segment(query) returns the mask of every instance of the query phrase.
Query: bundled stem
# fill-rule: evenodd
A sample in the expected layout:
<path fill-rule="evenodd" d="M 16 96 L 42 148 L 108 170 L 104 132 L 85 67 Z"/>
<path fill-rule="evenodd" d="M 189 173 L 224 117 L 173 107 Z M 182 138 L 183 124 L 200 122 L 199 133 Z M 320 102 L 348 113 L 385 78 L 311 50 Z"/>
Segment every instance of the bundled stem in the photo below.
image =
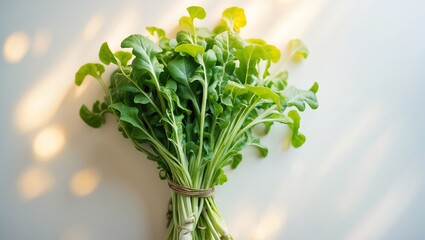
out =
<path fill-rule="evenodd" d="M 172 197 L 171 200 L 173 208 L 172 215 L 172 220 L 168 227 L 167 240 L 173 240 L 177 239 L 182 240 L 186 240 L 221 239 L 229 240 L 233 238 L 231 236 L 228 232 L 224 222 L 214 200 L 214 195 L 206 198 L 191 197 L 180 195 L 176 193 L 172 193 Z M 191 209 L 188 203 L 194 202 L 195 202 L 199 205 L 196 211 L 193 205 Z"/>

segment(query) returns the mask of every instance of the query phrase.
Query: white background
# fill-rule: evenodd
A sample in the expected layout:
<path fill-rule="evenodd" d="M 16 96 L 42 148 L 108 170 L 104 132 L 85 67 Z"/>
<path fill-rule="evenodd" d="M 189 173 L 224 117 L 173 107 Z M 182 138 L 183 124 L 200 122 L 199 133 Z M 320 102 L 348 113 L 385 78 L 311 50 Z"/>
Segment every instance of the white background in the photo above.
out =
<path fill-rule="evenodd" d="M 113 49 L 118 49 L 120 40 L 133 33 L 146 33 L 144 27 L 154 25 L 172 30 L 189 5 L 198 4 L 207 9 L 207 19 L 198 25 L 213 26 L 226 7 L 235 5 L 245 8 L 248 24 L 241 34 L 246 37 L 260 37 L 278 46 L 284 54 L 289 38 L 300 38 L 309 46 L 310 54 L 307 60 L 298 65 L 278 66 L 290 70 L 289 83 L 301 88 L 307 88 L 315 81 L 319 82 L 319 110 L 302 112 L 302 131 L 308 139 L 301 149 L 287 148 L 285 141 L 286 127 L 275 126 L 263 141 L 270 149 L 267 159 L 259 159 L 253 149 L 244 150 L 244 159 L 237 171 L 228 171 L 229 182 L 215 190 L 218 203 L 234 239 L 423 239 L 425 235 L 425 175 L 424 113 L 425 67 L 425 0 L 320 0 L 188 1 L 184 0 L 162 1 L 48 1 L 3 0 L 0 4 L 0 43 L 3 51 L 0 60 L 0 148 L 0 239 L 67 240 L 163 239 L 165 234 L 165 215 L 169 194 L 166 183 L 159 180 L 155 165 L 133 149 L 120 135 L 112 118 L 102 129 L 90 129 L 77 117 L 80 104 L 90 103 L 102 95 L 96 83 L 88 81 L 78 90 L 73 84 L 74 72 L 84 63 L 97 60 L 98 48 L 103 41 L 108 41 Z"/>

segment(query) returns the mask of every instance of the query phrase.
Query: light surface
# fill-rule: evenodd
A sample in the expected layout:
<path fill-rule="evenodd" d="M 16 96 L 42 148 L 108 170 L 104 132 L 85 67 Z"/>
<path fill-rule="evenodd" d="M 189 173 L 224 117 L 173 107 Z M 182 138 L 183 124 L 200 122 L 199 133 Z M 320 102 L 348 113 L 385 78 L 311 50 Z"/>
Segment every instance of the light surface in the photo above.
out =
<path fill-rule="evenodd" d="M 29 40 L 27 34 L 23 32 L 14 32 L 16 33 L 11 33 L 6 39 L 3 49 L 3 55 L 5 60 L 10 63 L 18 63 L 26 54 L 28 50 L 29 46 Z"/>
<path fill-rule="evenodd" d="M 102 93 L 94 81 L 87 81 L 78 90 L 73 83 L 75 71 L 84 63 L 97 61 L 98 48 L 106 40 L 113 49 L 118 49 L 120 40 L 133 33 L 146 33 L 144 27 L 155 25 L 171 31 L 188 6 L 196 4 L 206 7 L 207 19 L 197 24 L 211 27 L 215 24 L 224 8 L 236 5 L 245 8 L 248 22 L 241 34 L 246 37 L 261 37 L 279 47 L 284 55 L 290 38 L 301 38 L 307 45 L 311 53 L 306 61 L 275 67 L 289 70 L 289 83 L 301 88 L 309 88 L 314 81 L 319 82 L 319 110 L 302 112 L 301 130 L 307 137 L 307 141 L 301 149 L 288 148 L 285 139 L 286 127 L 276 125 L 262 142 L 269 147 L 269 157 L 260 160 L 253 149 L 244 150 L 244 160 L 236 171 L 227 170 L 229 182 L 215 190 L 217 201 L 231 233 L 237 240 L 282 239 L 423 239 L 425 215 L 425 149 L 424 144 L 425 126 L 424 98 L 425 80 L 425 2 L 418 0 L 267 0 L 263 0 L 117 1 L 37 1 L 19 0 L 0 2 L 0 45 L 2 49 L 0 60 L 1 83 L 0 94 L 0 240 L 53 239 L 70 240 L 163 239 L 165 235 L 166 211 L 170 193 L 166 183 L 158 178 L 156 166 L 135 150 L 119 133 L 111 117 L 103 129 L 93 129 L 85 125 L 78 117 L 79 107 L 101 97 Z"/>

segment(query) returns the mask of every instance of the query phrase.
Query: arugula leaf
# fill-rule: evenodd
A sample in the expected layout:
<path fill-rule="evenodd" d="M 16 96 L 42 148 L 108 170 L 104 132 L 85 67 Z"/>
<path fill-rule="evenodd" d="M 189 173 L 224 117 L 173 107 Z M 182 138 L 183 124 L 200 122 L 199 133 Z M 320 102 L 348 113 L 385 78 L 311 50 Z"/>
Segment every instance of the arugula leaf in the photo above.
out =
<path fill-rule="evenodd" d="M 107 42 L 104 42 L 101 46 L 99 53 L 99 58 L 101 62 L 107 65 L 111 63 L 113 63 L 117 65 L 119 64 L 123 66 L 127 66 L 128 61 L 134 56 L 131 53 L 123 51 L 118 51 L 114 53 L 111 51 Z"/>
<path fill-rule="evenodd" d="M 189 80 L 194 74 L 198 66 L 192 59 L 186 57 L 178 56 L 172 60 L 168 63 L 168 70 L 171 75 L 173 79 L 180 83 L 187 85 L 189 81 Z"/>
<path fill-rule="evenodd" d="M 108 42 L 104 42 L 101 46 L 99 53 L 99 58 L 103 64 L 109 65 L 111 63 L 117 64 L 117 60 L 116 60 L 114 55 L 110 49 L 107 43 Z"/>
<path fill-rule="evenodd" d="M 105 69 L 103 65 L 95 63 L 88 63 L 80 67 L 80 69 L 76 72 L 75 77 L 75 84 L 78 86 L 80 86 L 88 75 L 92 76 L 97 79 L 101 78 L 102 75 L 105 71 Z"/>
<path fill-rule="evenodd" d="M 274 62 L 279 60 L 280 56 L 280 51 L 275 47 L 271 47 L 270 45 L 266 45 L 262 46 L 253 44 L 255 45 L 248 45 L 242 49 L 238 49 L 235 56 L 239 61 L 239 67 L 235 71 L 239 79 L 242 83 L 251 84 L 268 75 L 268 70 L 270 66 L 270 62 Z M 259 63 L 262 59 L 268 62 L 264 70 L 265 74 L 263 76 L 259 75 Z"/>
<path fill-rule="evenodd" d="M 196 6 L 190 6 L 192 7 L 188 7 L 187 10 L 192 20 L 196 18 L 201 19 L 201 20 L 205 18 L 206 17 L 206 13 L 204 9 L 202 7 Z"/>
<path fill-rule="evenodd" d="M 317 82 L 316 81 L 310 89 L 310 91 L 314 93 L 315 94 L 316 94 L 319 88 L 319 86 Z"/>
<path fill-rule="evenodd" d="M 211 49 L 210 49 L 204 53 L 203 56 L 203 61 L 205 65 L 206 69 L 212 69 L 216 64 L 217 58 L 215 52 Z"/>
<path fill-rule="evenodd" d="M 154 77 L 159 78 L 159 74 L 163 71 L 163 65 L 159 63 L 156 57 L 157 54 L 162 52 L 162 49 L 156 45 L 151 40 L 144 36 L 135 34 L 128 37 L 121 42 L 121 47 L 126 48 L 133 48 L 133 54 L 137 57 L 132 61 L 133 70 L 138 70 L 135 71 L 136 75 L 141 75 L 145 73 L 150 73 Z"/>
<path fill-rule="evenodd" d="M 133 49 L 133 53 L 136 57 L 145 58 L 149 57 L 150 58 L 154 58 L 156 54 L 162 52 L 162 49 L 149 39 L 147 37 L 137 34 L 135 34 L 128 37 L 122 41 L 121 46 L 123 48 L 131 48 Z"/>
<path fill-rule="evenodd" d="M 202 56 L 204 52 L 204 48 L 201 47 L 201 46 L 193 44 L 180 44 L 173 50 L 177 52 L 182 52 L 187 54 L 191 56 L 199 63 L 198 58 L 199 60 L 199 56 Z"/>
<path fill-rule="evenodd" d="M 180 18 L 179 25 L 180 28 L 189 30 L 193 35 L 193 39 L 195 43 L 197 40 L 197 31 L 194 25 L 194 19 L 199 19 L 201 20 L 205 18 L 206 14 L 205 10 L 201 7 L 197 6 L 192 6 L 186 9 L 188 10 L 189 16 L 184 16 Z"/>
<path fill-rule="evenodd" d="M 131 53 L 123 51 L 118 51 L 114 53 L 115 58 L 119 60 L 120 64 L 123 66 L 127 66 L 128 62 L 133 56 Z"/>
<path fill-rule="evenodd" d="M 276 47 L 275 46 L 266 44 L 262 46 L 263 50 L 265 51 L 268 56 L 268 59 L 274 63 L 275 63 L 279 62 L 281 54 L 279 49 Z"/>
<path fill-rule="evenodd" d="M 225 87 L 226 90 L 228 91 L 235 97 L 245 94 L 249 92 L 247 88 L 243 85 L 233 81 L 229 81 Z"/>
<path fill-rule="evenodd" d="M 263 99 L 267 99 L 272 101 L 277 105 L 278 109 L 281 109 L 282 108 L 279 95 L 274 92 L 270 88 L 262 86 L 253 86 L 245 84 L 245 86 L 247 89 L 249 91 L 262 98 Z"/>
<path fill-rule="evenodd" d="M 137 94 L 134 98 L 134 102 L 140 104 L 146 104 L 151 102 L 151 100 L 146 95 L 142 94 Z"/>
<path fill-rule="evenodd" d="M 191 33 L 185 30 L 181 30 L 183 31 L 179 31 L 176 36 L 176 42 L 182 44 L 193 44 L 193 41 Z"/>
<path fill-rule="evenodd" d="M 222 30 L 229 30 L 234 31 L 238 33 L 240 32 L 240 28 L 243 28 L 246 24 L 246 17 L 243 9 L 238 7 L 230 7 L 223 12 L 221 21 L 214 31 L 218 33 L 222 32 Z"/>
<path fill-rule="evenodd" d="M 306 138 L 303 134 L 299 133 L 300 121 L 300 117 L 297 111 L 295 110 L 291 110 L 288 114 L 288 115 L 293 121 L 293 123 L 288 125 L 291 127 L 292 131 L 292 139 L 291 144 L 292 142 L 293 147 L 297 148 L 303 145 L 306 140 Z"/>
<path fill-rule="evenodd" d="M 119 118 L 123 121 L 129 123 L 133 126 L 140 129 L 145 129 L 145 128 L 138 115 L 138 109 L 135 107 L 130 107 L 122 103 L 115 103 L 108 106 L 111 108 L 117 110 L 120 114 Z"/>
<path fill-rule="evenodd" d="M 141 134 L 139 135 L 140 139 L 149 140 L 153 139 L 152 138 L 147 132 L 147 131 L 143 123 L 140 119 L 138 115 L 139 110 L 135 107 L 130 107 L 122 103 L 115 103 L 110 105 L 109 104 L 109 108 L 117 110 L 120 114 L 119 119 L 124 122 L 128 123 L 135 128 L 139 130 Z"/>
<path fill-rule="evenodd" d="M 284 90 L 287 86 L 288 72 L 286 71 L 284 71 L 279 73 L 274 76 L 270 76 L 265 79 L 265 81 L 268 87 L 275 91 L 280 91 Z"/>
<path fill-rule="evenodd" d="M 293 59 L 297 61 L 300 61 L 307 58 L 309 53 L 308 49 L 304 43 L 300 40 L 298 39 L 294 39 L 290 41 L 289 46 L 289 59 Z"/>
<path fill-rule="evenodd" d="M 150 27 L 146 27 L 146 29 L 153 37 L 155 34 L 159 37 L 157 38 L 160 39 L 166 38 L 166 34 L 164 30 L 160 28 L 152 26 Z"/>
<path fill-rule="evenodd" d="M 216 179 L 217 179 L 216 181 L 216 185 L 223 185 L 226 181 L 227 183 L 228 178 L 227 178 L 226 174 L 225 174 L 223 169 L 220 169 L 218 173 L 218 175 Z"/>
<path fill-rule="evenodd" d="M 247 39 L 246 41 L 253 44 L 264 45 L 268 44 L 265 42 L 267 41 L 262 40 L 264 39 L 254 38 L 249 38 L 251 39 Z"/>
<path fill-rule="evenodd" d="M 235 154 L 232 159 L 231 167 L 232 169 L 236 169 L 238 165 L 239 165 L 242 160 L 242 154 L 238 153 L 239 154 Z"/>
<path fill-rule="evenodd" d="M 305 103 L 307 103 L 312 109 L 316 109 L 318 107 L 318 103 L 317 98 L 315 94 L 317 92 L 318 88 L 318 84 L 316 83 L 315 82 L 311 89 L 307 91 L 305 90 L 300 90 L 292 86 L 289 86 L 286 88 L 281 92 L 281 96 L 283 97 L 282 105 L 290 107 L 295 106 L 298 110 L 303 111 L 305 110 Z"/>
<path fill-rule="evenodd" d="M 86 105 L 82 105 L 82 106 L 79 113 L 81 118 L 83 119 L 85 123 L 92 127 L 97 128 L 101 127 L 105 122 L 105 114 L 109 112 L 109 111 L 106 104 L 104 103 L 101 104 L 100 101 L 96 101 L 93 105 L 92 111 L 90 111 Z"/>
<path fill-rule="evenodd" d="M 257 141 L 255 142 L 251 142 L 249 145 L 256 147 L 259 152 L 261 157 L 267 157 L 268 153 L 268 148 L 261 144 L 260 144 L 259 140 L 257 143 Z"/>
<path fill-rule="evenodd" d="M 168 99 L 169 107 L 172 109 L 174 109 L 173 104 L 174 102 L 179 108 L 180 109 L 184 111 L 188 114 L 189 114 L 193 111 L 190 110 L 182 104 L 179 97 L 175 92 L 170 90 L 171 89 L 163 89 L 164 96 L 166 96 L 167 101 Z"/>

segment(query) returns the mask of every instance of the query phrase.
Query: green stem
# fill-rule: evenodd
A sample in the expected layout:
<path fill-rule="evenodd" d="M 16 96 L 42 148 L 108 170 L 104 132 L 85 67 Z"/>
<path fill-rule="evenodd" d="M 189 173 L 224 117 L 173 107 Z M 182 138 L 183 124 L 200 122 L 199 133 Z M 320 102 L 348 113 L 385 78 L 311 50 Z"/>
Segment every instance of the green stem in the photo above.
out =
<path fill-rule="evenodd" d="M 204 63 L 202 60 L 201 65 L 204 70 L 204 75 L 203 92 L 202 101 L 201 112 L 200 131 L 199 144 L 199 148 L 196 160 L 194 164 L 194 167 L 191 172 L 197 172 L 199 173 L 204 172 L 198 170 L 201 164 L 202 159 L 202 155 L 203 145 L 205 117 L 207 100 L 208 94 L 208 81 L 206 72 L 206 68 Z M 195 186 L 193 187 L 199 187 L 201 183 L 199 182 L 201 181 L 198 182 L 200 174 L 194 174 L 194 182 Z"/>
<path fill-rule="evenodd" d="M 276 110 L 276 106 L 273 106 L 263 112 L 247 125 L 242 129 L 239 131 L 235 137 L 236 138 L 240 137 L 241 133 L 242 134 L 249 129 L 262 122 L 264 122 L 264 118 L 268 116 L 269 114 L 275 110 Z"/>
<path fill-rule="evenodd" d="M 198 210 L 195 210 L 195 206 L 190 204 L 193 197 L 182 196 L 173 192 L 172 195 L 172 203 L 173 207 L 172 220 L 168 228 L 167 240 L 186 240 L 190 239 L 194 240 L 215 239 L 228 239 L 230 235 L 228 235 L 227 229 L 219 211 L 218 210 L 215 202 L 214 197 L 208 197 L 199 201 Z"/>
<path fill-rule="evenodd" d="M 254 94 L 249 101 L 249 107 L 246 107 L 243 112 L 233 119 L 236 119 L 221 133 L 216 145 L 219 148 L 215 148 L 213 158 L 208 165 L 204 182 L 203 187 L 207 188 L 213 185 L 213 178 L 217 170 L 217 166 L 221 165 L 220 163 L 226 159 L 222 159 L 228 151 L 229 148 L 233 145 L 232 143 L 235 138 L 235 136 L 240 130 L 243 124 L 251 111 L 255 109 L 257 105 L 259 100 L 255 98 Z"/>

